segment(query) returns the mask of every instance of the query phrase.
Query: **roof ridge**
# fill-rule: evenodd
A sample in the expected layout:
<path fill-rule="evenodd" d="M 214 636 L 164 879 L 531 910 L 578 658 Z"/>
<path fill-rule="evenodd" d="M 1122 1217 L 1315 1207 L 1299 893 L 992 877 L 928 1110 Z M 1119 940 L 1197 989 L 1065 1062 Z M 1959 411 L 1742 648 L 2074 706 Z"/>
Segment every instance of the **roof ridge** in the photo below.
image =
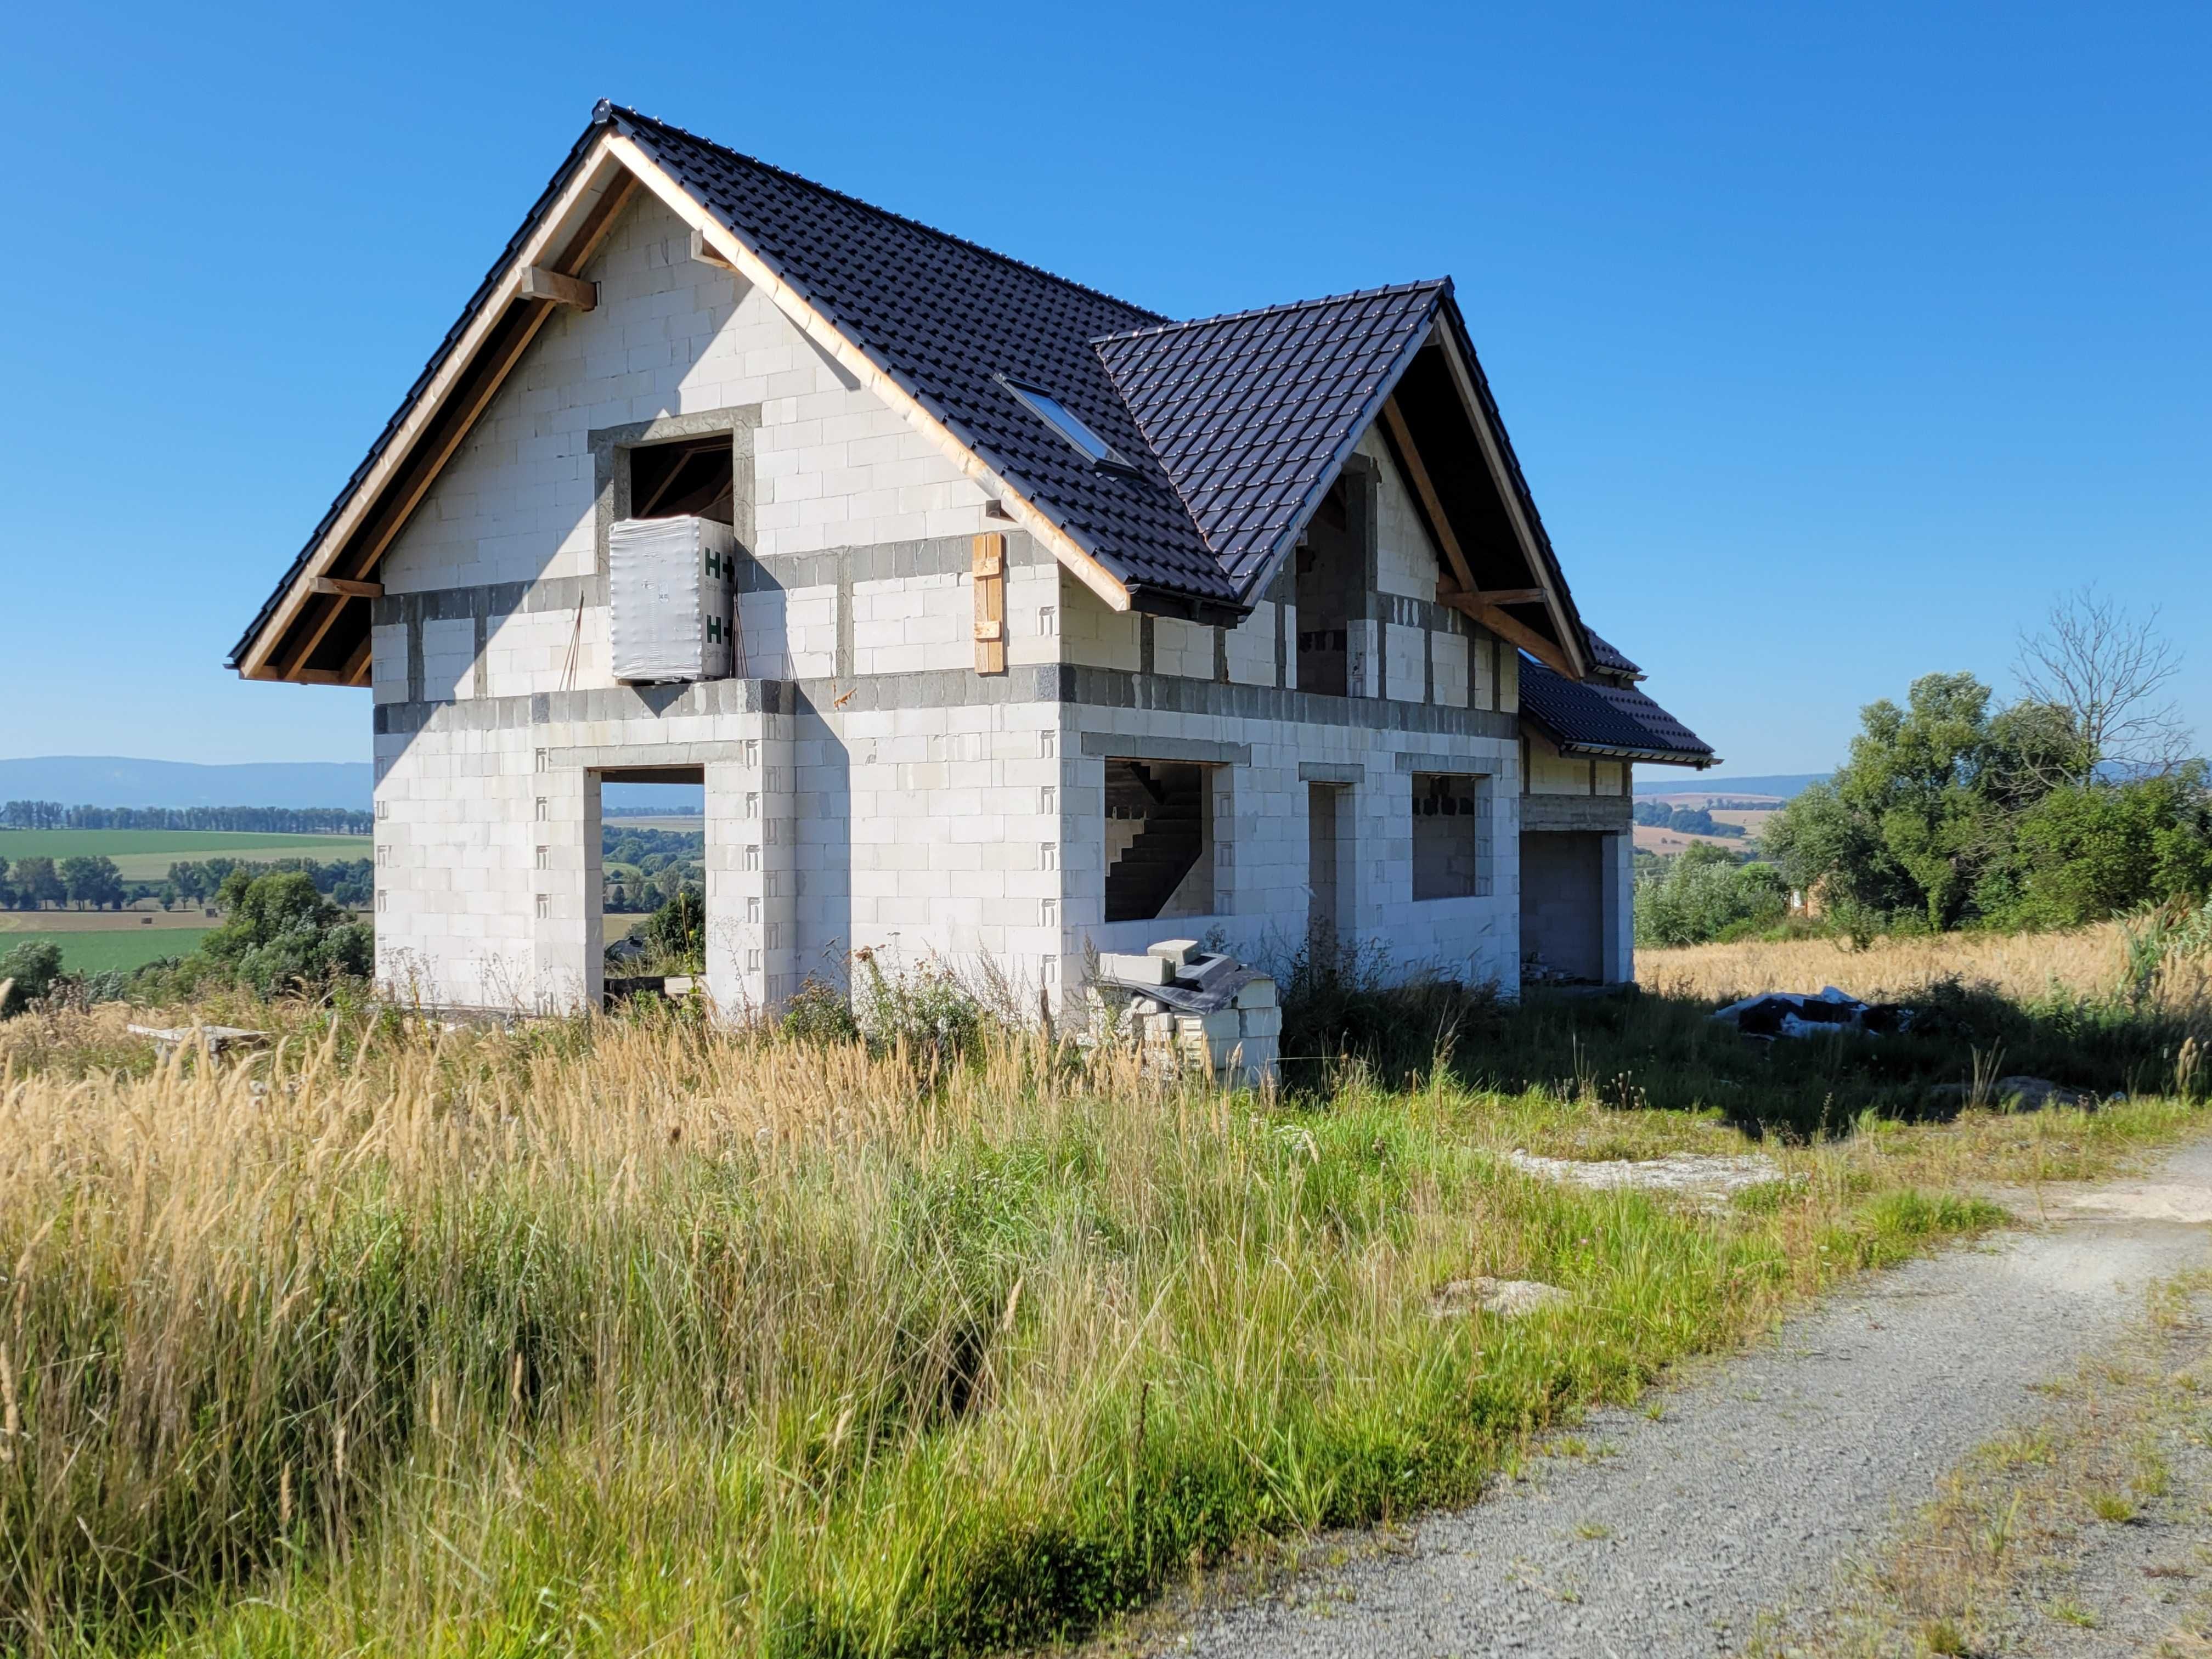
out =
<path fill-rule="evenodd" d="M 1090 342 L 1094 347 L 1126 341 L 1132 341 L 1179 330 L 1279 314 L 1351 301 L 1407 294 L 1425 289 L 1449 290 L 1453 281 L 1447 276 L 1350 291 L 1180 320 L 1169 320 L 1148 328 L 1094 337 Z"/>
<path fill-rule="evenodd" d="M 818 194 L 884 219 L 1142 317 L 1156 318 L 1161 325 L 1171 322 L 1165 314 L 1065 276 L 981 243 L 866 200 L 782 167 L 635 109 L 602 98 L 592 112 L 595 125 L 614 117 L 659 129 L 802 186 Z"/>

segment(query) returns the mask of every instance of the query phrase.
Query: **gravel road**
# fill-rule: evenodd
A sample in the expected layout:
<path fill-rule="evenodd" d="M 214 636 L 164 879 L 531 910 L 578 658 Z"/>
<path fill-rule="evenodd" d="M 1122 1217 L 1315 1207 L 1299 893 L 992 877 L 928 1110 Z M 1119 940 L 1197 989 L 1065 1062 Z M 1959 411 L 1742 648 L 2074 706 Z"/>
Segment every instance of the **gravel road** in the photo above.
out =
<path fill-rule="evenodd" d="M 1470 1510 L 1427 1517 L 1411 1530 L 1406 1548 L 1296 1577 L 1280 1596 L 1198 1614 L 1173 1647 L 1203 1656 L 1547 1655 L 1635 1659 L 1737 1653 L 1778 1608 L 1818 1609 L 1844 1559 L 1874 1544 L 1929 1495 L 1936 1478 L 1979 1443 L 2039 1412 L 2034 1384 L 2067 1373 L 2141 1317 L 2148 1284 L 2212 1261 L 2212 1140 L 2175 1152 L 2136 1180 L 2014 1199 L 2032 1228 L 1878 1275 L 1785 1324 L 1774 1340 L 1667 1395 L 1660 1421 L 1636 1411 L 1595 1413 L 1583 1435 L 1605 1457 L 1550 1460 Z"/>

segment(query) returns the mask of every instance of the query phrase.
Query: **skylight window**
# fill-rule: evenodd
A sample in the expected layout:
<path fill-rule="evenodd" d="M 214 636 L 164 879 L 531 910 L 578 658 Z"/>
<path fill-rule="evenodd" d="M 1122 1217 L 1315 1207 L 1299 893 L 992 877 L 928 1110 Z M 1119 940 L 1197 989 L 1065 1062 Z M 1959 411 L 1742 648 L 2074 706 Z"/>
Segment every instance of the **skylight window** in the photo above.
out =
<path fill-rule="evenodd" d="M 1000 376 L 1001 383 L 1034 413 L 1095 465 L 1133 471 L 1130 463 L 1058 399 L 1041 389 Z"/>

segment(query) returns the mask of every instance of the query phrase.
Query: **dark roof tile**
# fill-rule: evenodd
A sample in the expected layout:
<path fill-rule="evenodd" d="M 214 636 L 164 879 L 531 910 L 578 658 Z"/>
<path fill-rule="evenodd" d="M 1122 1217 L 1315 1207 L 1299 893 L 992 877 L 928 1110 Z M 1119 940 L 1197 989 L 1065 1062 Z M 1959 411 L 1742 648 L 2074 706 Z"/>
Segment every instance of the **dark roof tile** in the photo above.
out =
<path fill-rule="evenodd" d="M 1638 688 L 1599 681 L 1574 682 L 1525 654 L 1520 661 L 1520 703 L 1522 713 L 1565 749 L 1702 767 L 1717 762 L 1712 748 Z"/>

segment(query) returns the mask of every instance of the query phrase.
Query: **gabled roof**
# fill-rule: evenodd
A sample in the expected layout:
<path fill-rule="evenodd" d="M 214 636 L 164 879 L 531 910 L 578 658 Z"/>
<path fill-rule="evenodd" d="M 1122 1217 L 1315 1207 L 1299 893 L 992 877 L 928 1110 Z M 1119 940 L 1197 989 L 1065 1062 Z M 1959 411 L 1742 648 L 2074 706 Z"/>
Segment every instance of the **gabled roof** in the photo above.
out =
<path fill-rule="evenodd" d="M 1300 532 L 1414 351 L 1424 343 L 1450 283 L 1444 278 L 1153 328 L 1097 342 L 1109 373 L 1215 558 L 1242 594 L 1249 595 Z"/>
<path fill-rule="evenodd" d="M 1565 752 L 1703 768 L 1718 763 L 1711 747 L 1635 686 L 1603 680 L 1574 681 L 1524 654 L 1520 661 L 1520 709 L 1522 715 Z"/>
<path fill-rule="evenodd" d="M 1050 514 L 1073 539 L 1122 580 L 1235 607 L 1239 598 L 1114 388 L 1091 340 L 1160 324 L 1156 314 L 869 204 L 624 108 L 605 106 L 605 118 L 650 156 L 812 307 L 1004 478 Z M 1057 398 L 1136 466 L 1136 472 L 1094 466 L 1010 392 L 1000 376 L 1033 385 Z"/>
<path fill-rule="evenodd" d="M 251 673 L 346 683 L 366 674 L 365 585 L 383 550 L 550 312 L 545 295 L 520 280 L 540 260 L 558 283 L 580 271 L 627 191 L 641 182 L 706 236 L 710 252 L 767 288 L 816 343 L 914 418 L 1111 604 L 1226 624 L 1239 620 L 1298 537 L 1363 431 L 1386 413 L 1395 453 L 1416 436 L 1431 462 L 1423 514 L 1468 525 L 1451 559 L 1480 619 L 1575 669 L 1592 661 L 1575 608 L 1444 279 L 1180 324 L 605 101 L 234 653 L 233 662 Z M 1066 408 L 1115 453 L 1095 464 L 1009 383 L 1032 386 Z"/>

